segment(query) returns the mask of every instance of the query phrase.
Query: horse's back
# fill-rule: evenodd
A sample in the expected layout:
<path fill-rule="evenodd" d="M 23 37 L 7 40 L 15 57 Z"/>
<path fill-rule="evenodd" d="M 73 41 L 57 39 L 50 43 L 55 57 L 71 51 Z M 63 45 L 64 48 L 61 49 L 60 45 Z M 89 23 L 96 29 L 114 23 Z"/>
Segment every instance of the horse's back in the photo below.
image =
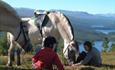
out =
<path fill-rule="evenodd" d="M 15 10 L 15 9 L 5 2 L 1 0 L 0 1 L 0 13 L 2 13 L 2 15 L 8 16 L 12 16 L 19 20 L 20 20 L 20 18 Z"/>

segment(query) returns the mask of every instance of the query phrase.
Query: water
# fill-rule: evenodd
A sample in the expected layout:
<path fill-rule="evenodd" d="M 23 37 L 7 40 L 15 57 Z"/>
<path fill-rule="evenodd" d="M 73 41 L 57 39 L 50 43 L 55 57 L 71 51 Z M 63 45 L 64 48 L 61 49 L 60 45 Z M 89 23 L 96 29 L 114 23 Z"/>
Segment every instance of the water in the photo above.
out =
<path fill-rule="evenodd" d="M 102 50 L 102 46 L 103 42 L 101 41 L 95 41 L 93 45 L 93 47 L 97 48 L 101 53 Z M 85 51 L 84 46 L 83 48 L 83 43 L 79 45 L 80 49 L 80 52 Z"/>
<path fill-rule="evenodd" d="M 101 25 L 93 25 L 90 27 L 95 28 L 103 28 L 105 26 Z"/>
<path fill-rule="evenodd" d="M 101 32 L 105 34 L 109 34 L 111 32 L 115 32 L 114 28 L 113 30 L 102 30 L 98 29 L 95 31 Z"/>
<path fill-rule="evenodd" d="M 0 33 L 1 38 L 4 34 L 4 32 L 0 32 Z"/>
<path fill-rule="evenodd" d="M 115 44 L 115 41 L 110 41 L 112 42 L 109 42 L 108 46 L 110 47 L 106 50 L 109 51 L 112 49 L 112 44 Z"/>
<path fill-rule="evenodd" d="M 115 29 L 108 29 L 104 30 L 103 28 L 105 28 L 104 25 L 93 25 L 90 27 L 97 29 L 95 31 L 104 33 L 105 34 L 109 34 L 111 32 L 115 32 Z M 101 29 L 100 30 L 100 28 L 101 28 Z"/>
<path fill-rule="evenodd" d="M 93 45 L 93 47 L 97 48 L 100 52 L 102 52 L 103 46 L 103 41 L 95 41 Z M 106 50 L 109 51 L 110 51 L 112 47 L 112 44 L 115 44 L 115 42 L 111 41 L 110 41 L 108 45 L 110 47 Z M 84 46 L 83 48 L 83 43 L 79 45 L 80 51 L 80 52 L 85 51 Z"/>

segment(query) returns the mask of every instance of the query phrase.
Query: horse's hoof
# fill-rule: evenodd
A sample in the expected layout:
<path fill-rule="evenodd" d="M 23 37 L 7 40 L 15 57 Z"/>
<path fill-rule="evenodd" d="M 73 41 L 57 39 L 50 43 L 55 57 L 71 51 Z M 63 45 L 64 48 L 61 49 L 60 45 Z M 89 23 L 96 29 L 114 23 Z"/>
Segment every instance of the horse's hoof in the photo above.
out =
<path fill-rule="evenodd" d="M 20 63 L 16 65 L 18 66 L 22 65 L 20 64 Z"/>
<path fill-rule="evenodd" d="M 5 66 L 12 66 L 12 64 L 8 64 Z"/>

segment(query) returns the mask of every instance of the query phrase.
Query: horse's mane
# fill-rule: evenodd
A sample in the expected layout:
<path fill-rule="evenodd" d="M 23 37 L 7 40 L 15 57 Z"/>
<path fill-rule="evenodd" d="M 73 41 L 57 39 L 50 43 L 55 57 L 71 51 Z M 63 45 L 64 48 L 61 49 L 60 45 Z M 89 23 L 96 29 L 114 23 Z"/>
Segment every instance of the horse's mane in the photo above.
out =
<path fill-rule="evenodd" d="M 14 16 L 19 19 L 20 19 L 19 16 L 13 7 L 12 7 L 8 4 L 2 0 L 0 0 L 0 7 L 5 9 L 9 12 Z"/>
<path fill-rule="evenodd" d="M 71 27 L 69 27 L 71 31 L 71 35 L 73 36 L 71 39 L 72 40 L 74 40 L 74 36 L 73 28 L 69 19 L 65 14 L 57 11 L 52 11 L 61 15 L 59 16 L 62 17 L 65 23 L 70 26 Z"/>
<path fill-rule="evenodd" d="M 67 20 L 71 28 L 73 36 L 74 38 L 74 33 L 73 30 L 74 32 L 72 25 L 72 24 L 67 16 L 63 14 L 64 16 Z"/>

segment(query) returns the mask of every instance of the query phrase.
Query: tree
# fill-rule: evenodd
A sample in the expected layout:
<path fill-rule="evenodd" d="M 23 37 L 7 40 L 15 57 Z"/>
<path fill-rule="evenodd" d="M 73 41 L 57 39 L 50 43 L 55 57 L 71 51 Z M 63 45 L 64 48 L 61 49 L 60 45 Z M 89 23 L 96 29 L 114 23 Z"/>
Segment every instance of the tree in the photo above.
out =
<path fill-rule="evenodd" d="M 103 43 L 103 47 L 102 51 L 106 52 L 109 47 L 109 45 L 108 47 L 109 41 L 107 37 L 105 37 Z"/>

